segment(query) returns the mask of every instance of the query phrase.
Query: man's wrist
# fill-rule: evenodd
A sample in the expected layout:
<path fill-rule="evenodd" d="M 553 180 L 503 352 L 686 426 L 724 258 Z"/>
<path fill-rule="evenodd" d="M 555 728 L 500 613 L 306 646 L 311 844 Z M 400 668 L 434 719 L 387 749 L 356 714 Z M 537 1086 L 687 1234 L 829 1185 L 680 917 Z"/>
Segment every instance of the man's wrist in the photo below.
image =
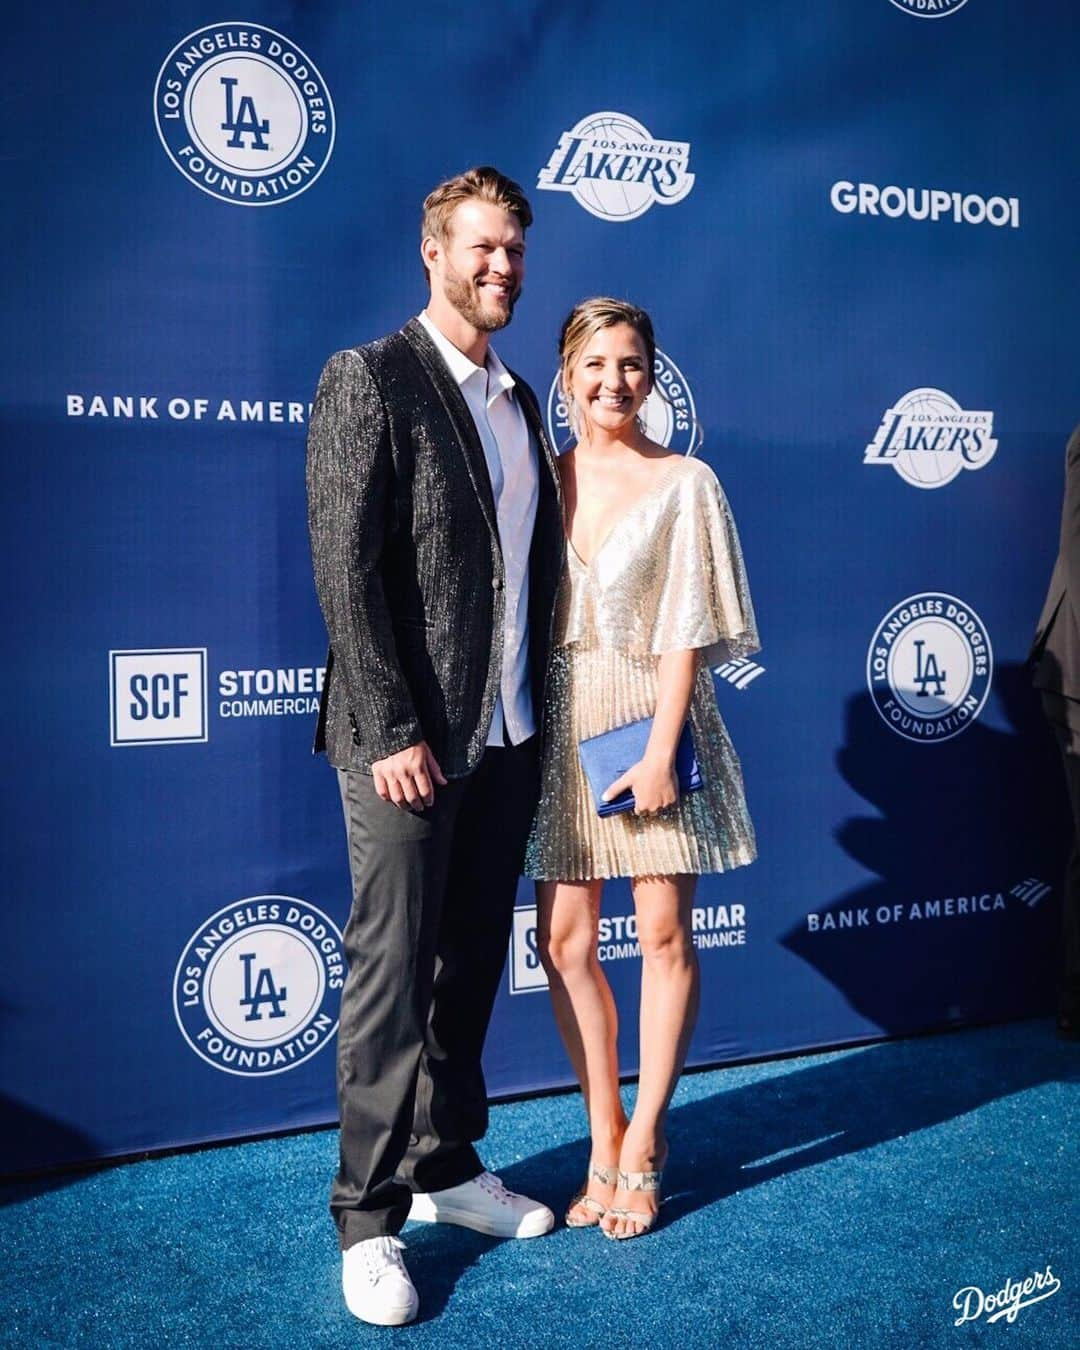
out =
<path fill-rule="evenodd" d="M 419 744 L 424 740 L 423 732 L 418 724 L 391 735 L 385 733 L 375 741 L 363 738 L 369 764 L 374 764 Z"/>

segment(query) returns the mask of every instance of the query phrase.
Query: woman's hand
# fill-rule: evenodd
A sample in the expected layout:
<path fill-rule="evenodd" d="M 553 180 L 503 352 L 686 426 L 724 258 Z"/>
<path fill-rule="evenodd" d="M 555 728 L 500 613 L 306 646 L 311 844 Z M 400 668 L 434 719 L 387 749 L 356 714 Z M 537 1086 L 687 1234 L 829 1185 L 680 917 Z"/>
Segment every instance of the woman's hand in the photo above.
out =
<path fill-rule="evenodd" d="M 606 789 L 602 795 L 602 801 L 609 802 L 629 788 L 632 792 L 635 802 L 634 812 L 637 816 L 654 814 L 676 803 L 679 795 L 678 782 L 673 762 L 670 758 L 652 759 L 646 755 Z"/>

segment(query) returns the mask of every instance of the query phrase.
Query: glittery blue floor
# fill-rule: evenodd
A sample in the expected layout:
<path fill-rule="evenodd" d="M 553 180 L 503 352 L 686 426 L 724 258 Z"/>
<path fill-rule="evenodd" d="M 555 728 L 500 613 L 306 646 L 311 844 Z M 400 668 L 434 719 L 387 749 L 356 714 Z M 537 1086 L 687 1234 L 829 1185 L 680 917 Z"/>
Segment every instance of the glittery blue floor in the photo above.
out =
<path fill-rule="evenodd" d="M 646 1239 L 614 1245 L 593 1232 L 565 1230 L 528 1242 L 498 1242 L 454 1227 L 408 1227 L 406 1258 L 421 1296 L 420 1321 L 405 1329 L 376 1329 L 351 1319 L 340 1300 L 338 1255 L 324 1204 L 337 1146 L 334 1131 L 206 1151 L 0 1189 L 0 1343 L 28 1347 L 319 1347 L 405 1343 L 411 1346 L 802 1347 L 956 1347 L 987 1344 L 1071 1350 L 1080 1345 L 1080 1171 L 1078 1165 L 1080 1045 L 1058 1043 L 1044 1020 L 689 1075 L 680 1083 L 672 1110 L 663 1226 Z M 558 1213 L 582 1173 L 587 1155 L 577 1094 L 494 1108 L 484 1156 L 509 1185 L 545 1199 Z M 955 1294 L 973 1286 L 988 1294 L 1050 1266 L 1053 1293 L 991 1324 L 992 1310 L 956 1327 Z"/>

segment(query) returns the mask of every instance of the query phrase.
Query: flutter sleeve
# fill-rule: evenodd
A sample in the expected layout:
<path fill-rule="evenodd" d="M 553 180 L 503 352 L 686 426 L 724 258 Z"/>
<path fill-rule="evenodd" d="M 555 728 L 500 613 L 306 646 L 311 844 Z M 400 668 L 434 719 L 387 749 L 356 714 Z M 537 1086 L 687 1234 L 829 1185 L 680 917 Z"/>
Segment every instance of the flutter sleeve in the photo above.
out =
<path fill-rule="evenodd" d="M 673 517 L 668 538 L 666 575 L 661 578 L 648 650 L 654 653 L 686 649 L 703 649 L 706 663 L 717 665 L 734 657 L 744 657 L 759 650 L 760 646 L 738 534 L 726 496 L 712 469 L 702 461 L 688 461 L 695 471 L 684 476 L 672 500 Z"/>
<path fill-rule="evenodd" d="M 675 482 L 634 519 L 621 546 L 598 555 L 593 583 L 584 599 L 595 605 L 594 623 L 601 644 L 640 654 L 659 654 L 676 650 L 701 649 L 709 666 L 756 652 L 760 646 L 739 539 L 728 501 L 713 471 L 701 460 L 682 461 Z"/>

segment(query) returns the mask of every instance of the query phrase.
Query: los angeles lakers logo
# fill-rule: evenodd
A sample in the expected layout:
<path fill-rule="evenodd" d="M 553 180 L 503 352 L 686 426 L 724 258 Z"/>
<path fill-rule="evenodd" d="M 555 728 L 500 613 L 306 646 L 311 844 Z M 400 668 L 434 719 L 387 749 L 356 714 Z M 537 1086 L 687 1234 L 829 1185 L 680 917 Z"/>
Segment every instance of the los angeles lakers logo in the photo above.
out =
<path fill-rule="evenodd" d="M 244 899 L 217 912 L 196 931 L 181 955 L 174 977 L 174 1011 L 182 1034 L 194 1052 L 218 1070 L 239 1075 L 273 1075 L 298 1066 L 333 1039 L 345 969 L 341 932 L 323 912 L 299 898 L 277 895 L 263 895 Z"/>
<path fill-rule="evenodd" d="M 606 221 L 625 222 L 638 218 L 654 204 L 673 205 L 683 200 L 692 189 L 696 176 L 689 171 L 690 143 L 656 138 L 639 120 L 619 111 L 603 111 L 586 116 L 567 132 L 562 133 L 536 183 L 541 190 L 568 192 L 588 213 Z"/>
<path fill-rule="evenodd" d="M 977 718 L 987 700 L 994 662 L 989 636 L 982 621 L 972 608 L 952 595 L 932 592 L 913 595 L 893 607 L 881 621 L 870 643 L 867 658 L 867 680 L 876 709 L 891 730 L 907 739 L 924 743 L 947 740 L 959 734 Z"/>
<path fill-rule="evenodd" d="M 907 393 L 885 412 L 873 440 L 865 447 L 863 464 L 892 466 L 904 481 L 917 488 L 934 489 L 952 482 L 963 470 L 980 470 L 993 458 L 998 445 L 992 434 L 994 415 L 990 410 L 964 410 L 948 393 L 934 388 L 918 388 Z"/>
<path fill-rule="evenodd" d="M 334 109 L 326 84 L 311 59 L 287 37 L 261 25 L 231 22 L 201 28 L 177 44 L 161 66 L 154 93 L 155 119 L 160 139 L 175 167 L 197 187 L 222 201 L 251 206 L 279 204 L 304 192 L 324 170 L 334 146 Z"/>

